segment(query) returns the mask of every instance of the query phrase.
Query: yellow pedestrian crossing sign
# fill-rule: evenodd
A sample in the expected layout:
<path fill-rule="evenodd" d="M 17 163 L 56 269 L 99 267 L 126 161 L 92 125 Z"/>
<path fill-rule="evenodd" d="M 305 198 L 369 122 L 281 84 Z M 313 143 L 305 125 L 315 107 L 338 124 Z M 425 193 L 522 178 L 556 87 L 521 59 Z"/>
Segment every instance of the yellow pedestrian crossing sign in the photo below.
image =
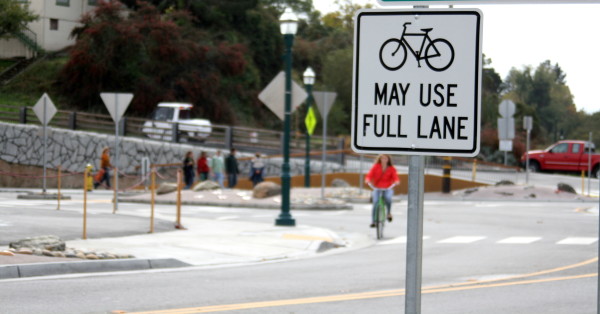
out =
<path fill-rule="evenodd" d="M 314 112 L 313 107 L 310 107 L 305 118 L 305 123 L 308 134 L 312 136 L 313 133 L 316 125 L 317 124 L 317 120 Z"/>

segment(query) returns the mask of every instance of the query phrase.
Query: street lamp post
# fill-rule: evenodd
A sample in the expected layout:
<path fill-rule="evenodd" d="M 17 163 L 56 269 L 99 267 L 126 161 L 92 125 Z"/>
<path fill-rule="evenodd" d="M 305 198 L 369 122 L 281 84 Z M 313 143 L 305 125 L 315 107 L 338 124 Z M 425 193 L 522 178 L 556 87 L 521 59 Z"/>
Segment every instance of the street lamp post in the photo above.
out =
<path fill-rule="evenodd" d="M 310 114 L 312 93 L 312 87 L 315 81 L 316 76 L 314 72 L 311 67 L 308 67 L 303 74 L 304 83 L 306 87 L 306 90 L 308 95 L 306 103 L 307 103 L 307 115 Z M 307 125 L 306 138 L 306 147 L 305 170 L 305 187 L 310 187 L 310 141 L 311 131 L 309 131 L 309 127 Z"/>
<path fill-rule="evenodd" d="M 280 226 L 295 226 L 295 221 L 290 213 L 290 192 L 291 182 L 289 158 L 290 152 L 290 131 L 291 99 L 292 101 L 291 86 L 292 48 L 294 36 L 297 30 L 298 19 L 291 9 L 287 8 L 280 18 L 280 30 L 284 37 L 285 49 L 285 97 L 284 118 L 283 159 L 281 180 L 282 184 L 281 213 L 275 221 L 275 225 Z"/>

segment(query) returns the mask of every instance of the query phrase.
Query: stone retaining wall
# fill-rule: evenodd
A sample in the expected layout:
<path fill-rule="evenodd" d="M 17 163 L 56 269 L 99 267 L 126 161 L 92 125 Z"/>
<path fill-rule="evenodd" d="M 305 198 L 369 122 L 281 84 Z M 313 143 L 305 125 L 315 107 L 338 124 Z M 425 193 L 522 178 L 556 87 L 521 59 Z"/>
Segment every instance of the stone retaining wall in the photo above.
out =
<path fill-rule="evenodd" d="M 111 147 L 112 164 L 116 166 L 115 157 L 115 136 L 81 131 L 76 131 L 47 127 L 47 167 L 53 173 L 60 165 L 64 173 L 82 173 L 87 164 L 91 164 L 95 169 L 99 169 L 99 158 L 104 147 Z M 179 144 L 145 139 L 126 137 L 119 137 L 120 141 L 119 158 L 119 166 L 121 174 L 140 177 L 142 158 L 147 157 L 151 164 L 160 164 L 181 163 L 184 155 L 187 151 L 192 151 L 196 159 L 202 151 L 206 151 L 209 157 L 215 154 L 216 149 L 186 144 Z M 5 123 L 0 122 L 0 160 L 9 164 L 2 168 L 3 176 L 19 177 L 20 173 L 16 167 L 10 167 L 11 164 L 25 166 L 43 167 L 44 150 L 43 131 L 42 126 Z M 265 160 L 265 176 L 280 176 L 281 170 L 282 158 L 269 158 Z M 240 176 L 246 177 L 250 172 L 250 166 L 249 157 L 254 155 L 249 152 L 238 152 L 240 171 Z M 290 161 L 291 175 L 302 175 L 304 171 L 304 159 L 292 160 Z M 311 169 L 320 170 L 320 162 L 312 161 Z M 0 180 L 0 186 L 6 186 Z M 221 152 L 225 157 L 228 152 Z M 20 184 L 17 186 L 29 186 Z"/>

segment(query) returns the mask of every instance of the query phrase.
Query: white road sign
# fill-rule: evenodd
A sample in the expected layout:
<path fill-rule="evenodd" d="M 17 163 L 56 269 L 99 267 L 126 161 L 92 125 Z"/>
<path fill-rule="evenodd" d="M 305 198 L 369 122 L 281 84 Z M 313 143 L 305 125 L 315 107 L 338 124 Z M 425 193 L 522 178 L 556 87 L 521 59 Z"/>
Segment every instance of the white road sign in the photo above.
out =
<path fill-rule="evenodd" d="M 280 120 L 284 121 L 285 91 L 285 74 L 282 70 L 261 92 L 258 97 Z M 305 101 L 308 95 L 304 89 L 292 80 L 292 95 L 291 112 L 295 111 L 299 105 Z"/>
<path fill-rule="evenodd" d="M 49 96 L 45 92 L 43 95 L 34 106 L 33 109 L 34 112 L 42 124 L 42 125 L 46 126 L 54 116 L 56 114 L 57 110 L 55 106 Z"/>
<path fill-rule="evenodd" d="M 562 4 L 569 4 L 600 3 L 600 0 L 378 0 L 378 4 L 386 6 L 411 5 L 457 5 L 461 4 L 465 5 L 484 4 Z"/>
<path fill-rule="evenodd" d="M 384 153 L 418 155 L 463 156 L 476 156 L 480 146 L 480 111 L 482 62 L 481 45 L 482 13 L 478 10 L 471 9 L 437 10 L 433 9 L 417 10 L 360 10 L 356 16 L 353 85 L 352 122 L 352 149 L 360 153 Z"/>
<path fill-rule="evenodd" d="M 128 107 L 134 95 L 130 93 L 101 93 L 100 95 L 114 122 L 117 123 L 119 122 L 122 116 Z"/>
<path fill-rule="evenodd" d="M 333 92 L 314 91 L 312 94 L 316 104 L 322 117 L 326 118 L 337 96 L 337 93 Z"/>

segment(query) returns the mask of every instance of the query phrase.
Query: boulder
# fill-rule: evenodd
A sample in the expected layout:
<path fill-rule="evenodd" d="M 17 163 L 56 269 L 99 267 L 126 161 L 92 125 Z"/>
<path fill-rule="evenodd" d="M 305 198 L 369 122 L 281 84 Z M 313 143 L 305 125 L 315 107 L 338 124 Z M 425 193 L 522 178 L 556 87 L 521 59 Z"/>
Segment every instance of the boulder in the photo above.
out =
<path fill-rule="evenodd" d="M 573 187 L 568 184 L 564 183 L 558 183 L 557 186 L 557 190 L 560 192 L 565 192 L 574 194 L 578 194 L 577 193 Z"/>
<path fill-rule="evenodd" d="M 44 236 L 32 237 L 10 243 L 9 247 L 16 249 L 26 248 L 33 249 L 39 249 L 51 251 L 63 251 L 67 248 L 65 242 L 57 236 L 48 235 Z"/>
<path fill-rule="evenodd" d="M 199 191 L 212 190 L 219 189 L 221 188 L 217 182 L 209 180 L 205 180 L 207 181 L 203 181 L 197 184 L 193 187 L 193 191 Z"/>
<path fill-rule="evenodd" d="M 177 189 L 177 184 L 175 183 L 163 183 L 157 188 L 156 192 L 158 196 L 159 195 L 171 193 L 176 191 Z"/>
<path fill-rule="evenodd" d="M 498 182 L 494 185 L 497 186 L 511 186 L 515 185 L 515 183 L 509 180 L 502 180 Z"/>
<path fill-rule="evenodd" d="M 336 178 L 338 179 L 334 179 L 331 184 L 333 188 L 334 187 L 350 187 L 350 184 L 346 181 L 342 179 Z"/>
<path fill-rule="evenodd" d="M 256 198 L 265 198 L 273 196 L 280 195 L 281 193 L 281 186 L 275 183 L 267 181 L 265 181 L 256 185 L 253 190 L 253 197 Z"/>

